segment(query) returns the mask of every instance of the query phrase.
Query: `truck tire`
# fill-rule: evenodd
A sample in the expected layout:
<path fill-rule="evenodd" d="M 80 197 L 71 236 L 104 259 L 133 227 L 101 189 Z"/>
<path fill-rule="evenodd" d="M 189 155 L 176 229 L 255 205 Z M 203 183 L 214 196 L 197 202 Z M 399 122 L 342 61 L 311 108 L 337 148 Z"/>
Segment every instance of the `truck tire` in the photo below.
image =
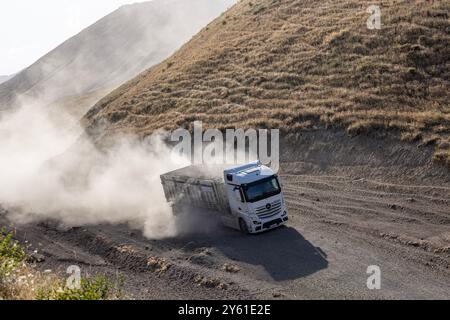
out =
<path fill-rule="evenodd" d="M 240 220 L 239 218 L 239 225 L 241 232 L 245 234 L 249 234 L 248 226 L 247 225 L 245 221 L 241 218 Z"/>

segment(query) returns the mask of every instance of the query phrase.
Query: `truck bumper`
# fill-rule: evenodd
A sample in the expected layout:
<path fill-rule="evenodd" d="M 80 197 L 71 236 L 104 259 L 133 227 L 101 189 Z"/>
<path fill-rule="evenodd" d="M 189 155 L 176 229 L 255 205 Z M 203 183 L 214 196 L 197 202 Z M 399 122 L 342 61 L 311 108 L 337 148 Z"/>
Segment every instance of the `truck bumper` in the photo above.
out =
<path fill-rule="evenodd" d="M 289 217 L 285 215 L 285 217 L 276 218 L 276 219 L 264 222 L 260 225 L 253 225 L 251 230 L 250 233 L 253 234 L 261 233 L 266 231 L 274 229 L 284 225 L 289 221 Z"/>

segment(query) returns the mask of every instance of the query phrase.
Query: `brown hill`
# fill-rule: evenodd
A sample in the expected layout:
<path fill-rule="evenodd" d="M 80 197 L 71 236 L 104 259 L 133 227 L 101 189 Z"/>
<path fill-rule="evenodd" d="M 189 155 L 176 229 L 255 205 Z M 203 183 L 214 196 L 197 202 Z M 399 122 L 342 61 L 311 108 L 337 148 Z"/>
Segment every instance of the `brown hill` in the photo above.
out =
<path fill-rule="evenodd" d="M 101 136 L 127 132 L 144 136 L 159 128 L 169 129 L 188 125 L 194 120 L 201 120 L 209 127 L 278 127 L 287 133 L 324 128 L 345 128 L 349 135 L 369 134 L 379 137 L 388 134 L 409 141 L 422 141 L 424 145 L 435 144 L 437 148 L 435 159 L 450 162 L 450 67 L 450 26 L 448 14 L 450 7 L 449 1 L 380 1 L 382 13 L 382 30 L 369 30 L 365 24 L 369 16 L 367 9 L 373 1 L 297 0 L 243 0 L 217 19 L 168 60 L 138 76 L 103 99 L 90 110 L 84 120 L 89 132 L 98 134 L 98 124 L 104 125 Z"/>
<path fill-rule="evenodd" d="M 208 23 L 233 4 L 233 0 L 155 0 L 121 7 L 65 42 L 8 81 L 0 85 L 0 109 L 9 108 L 17 104 L 17 98 L 24 99 L 41 100 L 46 104 L 56 104 L 75 109 L 74 112 L 83 114 L 100 98 L 119 85 L 166 58 L 170 55 Z"/>

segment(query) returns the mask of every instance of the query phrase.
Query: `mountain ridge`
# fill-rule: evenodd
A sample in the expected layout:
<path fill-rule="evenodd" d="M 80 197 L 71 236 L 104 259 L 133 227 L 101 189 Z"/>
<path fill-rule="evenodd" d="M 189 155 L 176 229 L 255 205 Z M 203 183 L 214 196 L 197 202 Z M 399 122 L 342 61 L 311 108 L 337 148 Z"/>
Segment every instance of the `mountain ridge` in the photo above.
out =
<path fill-rule="evenodd" d="M 0 75 L 0 84 L 7 81 L 13 77 L 15 76 L 13 75 Z"/>
<path fill-rule="evenodd" d="M 79 95 L 81 100 L 86 96 L 93 96 L 78 112 L 81 114 L 100 97 L 117 86 L 167 57 L 212 19 L 225 10 L 232 0 L 222 0 L 213 2 L 205 0 L 184 1 L 180 0 L 168 1 L 154 1 L 125 5 L 104 17 L 61 44 L 10 80 L 0 85 L 0 107 L 6 108 L 23 103 L 22 100 L 39 99 L 48 104 Z"/>

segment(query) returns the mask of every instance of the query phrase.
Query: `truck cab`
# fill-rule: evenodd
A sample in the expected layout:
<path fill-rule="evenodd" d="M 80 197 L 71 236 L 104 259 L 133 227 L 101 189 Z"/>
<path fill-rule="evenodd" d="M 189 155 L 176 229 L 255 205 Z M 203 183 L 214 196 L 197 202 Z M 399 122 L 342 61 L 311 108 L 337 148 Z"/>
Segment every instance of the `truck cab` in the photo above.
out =
<path fill-rule="evenodd" d="M 286 224 L 289 219 L 282 189 L 278 176 L 273 170 L 257 161 L 246 165 L 230 169 L 224 171 L 224 177 L 225 185 L 228 196 L 231 214 L 234 218 L 234 228 L 239 228 L 242 232 L 251 234 L 263 232 L 280 226 Z"/>

